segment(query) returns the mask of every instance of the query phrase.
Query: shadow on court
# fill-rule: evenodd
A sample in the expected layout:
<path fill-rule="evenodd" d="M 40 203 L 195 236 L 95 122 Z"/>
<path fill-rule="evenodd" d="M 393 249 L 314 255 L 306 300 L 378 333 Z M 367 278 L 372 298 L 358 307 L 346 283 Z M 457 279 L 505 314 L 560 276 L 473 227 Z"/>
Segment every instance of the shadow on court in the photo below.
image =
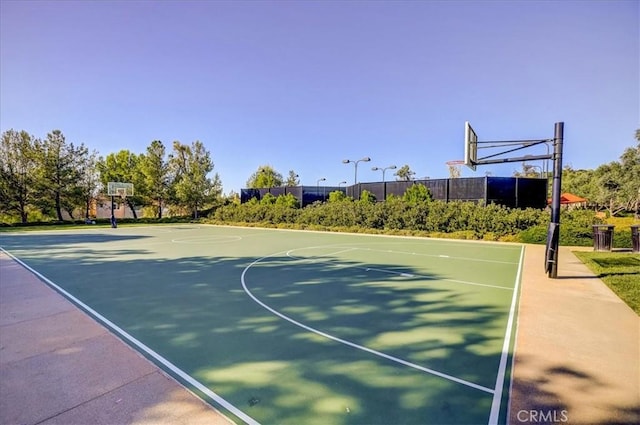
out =
<path fill-rule="evenodd" d="M 19 257 L 34 268 L 250 416 L 264 424 L 365 424 L 487 423 L 493 394 L 454 380 L 460 380 L 493 390 L 500 358 L 511 291 L 472 287 L 461 290 L 459 285 L 443 283 L 442 276 L 406 267 L 396 274 L 399 265 L 376 262 L 376 266 L 332 257 L 316 263 L 293 260 L 286 256 L 273 256 L 247 269 L 254 257 L 208 255 L 171 258 L 148 258 L 146 248 L 101 246 L 100 241 L 125 241 L 129 237 L 108 239 L 103 234 L 88 243 L 86 238 L 74 242 L 73 236 L 48 240 L 44 234 L 28 243 L 47 247 L 48 256 L 39 251 L 22 252 Z M 242 287 L 241 275 L 244 270 L 246 287 L 258 300 L 289 319 L 279 316 L 256 303 Z M 434 375 L 392 359 L 396 359 L 436 371 L 454 379 Z M 328 338 L 324 334 L 352 343 L 348 344 Z M 28 249 L 18 244 L 11 249 Z"/>

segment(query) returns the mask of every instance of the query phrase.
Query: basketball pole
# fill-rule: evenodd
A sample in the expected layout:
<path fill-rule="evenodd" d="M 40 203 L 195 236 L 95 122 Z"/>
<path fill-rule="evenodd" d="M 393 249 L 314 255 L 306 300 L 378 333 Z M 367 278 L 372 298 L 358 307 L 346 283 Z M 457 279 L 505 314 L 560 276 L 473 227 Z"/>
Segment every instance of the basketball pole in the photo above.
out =
<path fill-rule="evenodd" d="M 111 226 L 112 228 L 116 228 L 117 227 L 114 209 L 115 209 L 115 196 L 113 195 L 111 195 Z"/>
<path fill-rule="evenodd" d="M 551 241 L 547 241 L 550 249 L 550 266 L 548 270 L 550 278 L 557 278 L 558 260 L 560 216 L 561 200 L 562 161 L 563 151 L 563 144 L 564 122 L 558 122 L 555 124 L 554 139 L 554 151 L 553 158 L 554 166 L 552 192 L 551 219 L 551 227 L 555 229 L 551 236 Z"/>

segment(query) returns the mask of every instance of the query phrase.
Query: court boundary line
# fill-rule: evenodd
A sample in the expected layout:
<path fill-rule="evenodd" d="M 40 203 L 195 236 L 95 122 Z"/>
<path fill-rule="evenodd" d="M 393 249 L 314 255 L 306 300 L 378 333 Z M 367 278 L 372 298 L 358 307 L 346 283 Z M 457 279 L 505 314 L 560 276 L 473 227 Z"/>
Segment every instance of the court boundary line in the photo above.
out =
<path fill-rule="evenodd" d="M 467 257 L 461 257 L 448 255 L 436 254 L 426 254 L 413 252 L 403 251 L 389 250 L 385 250 L 370 248 L 359 248 L 359 249 L 371 251 L 376 252 L 383 252 L 395 254 L 406 255 L 410 255 L 426 257 L 430 257 L 454 260 L 467 261 L 484 262 L 500 264 L 509 264 L 514 265 L 519 263 L 513 262 L 501 261 L 495 260 L 483 259 L 479 259 Z"/>
<path fill-rule="evenodd" d="M 353 268 L 363 270 L 366 272 L 373 271 L 390 274 L 395 274 L 404 277 L 412 278 L 414 277 L 423 278 L 427 281 L 444 282 L 450 282 L 460 284 L 485 287 L 503 290 L 514 290 L 514 288 L 504 286 L 496 285 L 452 279 L 445 278 L 433 279 L 421 274 L 402 272 L 394 270 L 388 270 L 372 267 L 352 265 L 340 267 L 344 269 Z M 291 249 L 286 252 L 286 256 L 295 261 L 308 261 L 312 263 L 316 263 L 328 256 L 350 251 L 361 250 L 366 251 L 366 248 L 353 247 L 330 253 L 307 258 L 305 257 L 297 257 L 290 254 L 298 250 L 321 248 L 329 247 L 334 245 L 329 245 L 327 246 L 316 246 Z M 410 255 L 410 253 L 405 253 L 397 251 L 388 251 L 396 253 Z M 388 252 L 384 250 L 378 250 L 375 252 Z M 520 264 L 518 263 L 507 263 L 510 264 Z"/>
<path fill-rule="evenodd" d="M 42 281 L 79 307 L 95 319 L 111 330 L 117 333 L 132 344 L 140 349 L 185 381 L 200 391 L 212 400 L 232 413 L 250 425 L 260 425 L 260 423 L 226 400 L 162 356 L 115 324 L 39 272 L 34 269 L 18 258 L 0 246 L 0 250 L 32 273 Z"/>
<path fill-rule="evenodd" d="M 422 366 L 352 342 L 332 335 L 314 328 L 296 320 L 276 310 L 260 300 L 250 291 L 246 283 L 245 275 L 250 268 L 264 260 L 277 255 L 285 254 L 289 251 L 280 251 L 257 259 L 245 267 L 241 275 L 241 284 L 246 294 L 258 304 L 275 315 L 297 326 L 313 333 L 334 341 L 351 347 L 397 363 L 444 379 L 494 395 L 495 390 L 457 377 Z"/>
<path fill-rule="evenodd" d="M 392 238 L 396 238 L 413 240 L 427 242 L 431 242 L 435 241 L 445 245 L 472 244 L 484 244 L 486 248 L 501 249 L 508 249 L 522 245 L 518 242 L 506 242 L 485 240 L 461 239 L 421 236 L 384 234 L 374 233 L 346 232 L 327 230 L 293 229 L 280 228 L 270 227 L 227 225 L 205 223 L 201 223 L 200 226 L 207 226 L 223 228 L 253 229 L 258 230 L 280 232 L 300 232 L 324 234 L 330 234 L 369 237 Z"/>
<path fill-rule="evenodd" d="M 238 235 L 222 235 L 220 236 L 216 236 L 212 239 L 207 236 L 198 236 L 183 238 L 179 238 L 171 239 L 171 243 L 179 244 L 194 245 L 199 245 L 205 243 L 209 243 L 213 244 L 237 242 L 243 240 L 243 237 Z"/>
<path fill-rule="evenodd" d="M 509 348 L 511 344 L 511 336 L 513 328 L 515 313 L 517 309 L 519 289 L 521 281 L 524 259 L 525 246 L 522 244 L 518 271 L 515 280 L 514 289 L 509 317 L 507 324 L 503 346 L 495 385 L 494 389 L 490 415 L 488 422 L 490 425 L 498 423 L 503 395 L 503 389 L 509 354 Z"/>

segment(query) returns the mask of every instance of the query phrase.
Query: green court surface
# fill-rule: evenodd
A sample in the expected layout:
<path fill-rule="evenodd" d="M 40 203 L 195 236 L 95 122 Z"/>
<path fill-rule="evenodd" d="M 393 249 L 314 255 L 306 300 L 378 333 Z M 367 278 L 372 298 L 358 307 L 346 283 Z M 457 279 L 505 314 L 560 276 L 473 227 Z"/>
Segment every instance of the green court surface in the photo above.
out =
<path fill-rule="evenodd" d="M 289 424 L 480 424 L 505 422 L 517 312 L 518 289 L 524 248 L 516 245 L 381 236 L 190 225 L 170 226 L 99 228 L 44 232 L 5 233 L 0 236 L 0 246 L 110 328 L 113 332 L 238 423 Z"/>

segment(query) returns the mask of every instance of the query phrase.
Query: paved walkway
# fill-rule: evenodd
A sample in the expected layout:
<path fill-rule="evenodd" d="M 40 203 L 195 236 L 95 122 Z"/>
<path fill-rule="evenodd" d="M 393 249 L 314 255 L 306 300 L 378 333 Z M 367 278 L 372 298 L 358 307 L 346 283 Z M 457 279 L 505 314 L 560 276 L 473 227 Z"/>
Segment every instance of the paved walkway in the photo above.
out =
<path fill-rule="evenodd" d="M 0 424 L 106 424 L 229 424 L 228 420 L 188 391 L 6 255 L 0 252 Z M 543 270 L 544 246 L 528 246 L 526 250 L 510 414 L 510 423 L 640 423 L 640 318 L 614 294 L 565 248 L 560 251 L 559 279 L 548 279 Z"/>
<path fill-rule="evenodd" d="M 62 424 L 95 425 L 138 424 L 158 425 L 169 424 L 220 424 L 229 425 L 229 421 L 162 371 L 5 254 L 0 251 L 0 425 Z"/>
<path fill-rule="evenodd" d="M 511 424 L 538 423 L 613 424 L 640 424 L 640 318 L 579 260 L 566 247 L 561 248 L 557 279 L 548 279 L 544 272 L 544 246 L 527 246 L 524 267 L 511 406 Z"/>

